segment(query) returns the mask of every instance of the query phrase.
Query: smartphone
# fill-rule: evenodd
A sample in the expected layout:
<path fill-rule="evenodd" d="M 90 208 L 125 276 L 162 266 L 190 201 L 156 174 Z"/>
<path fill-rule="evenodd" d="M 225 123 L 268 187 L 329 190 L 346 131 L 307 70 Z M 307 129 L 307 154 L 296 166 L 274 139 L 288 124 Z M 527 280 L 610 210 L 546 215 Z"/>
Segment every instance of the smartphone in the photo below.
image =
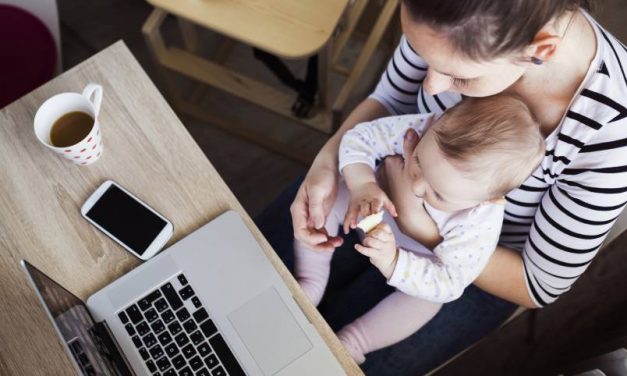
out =
<path fill-rule="evenodd" d="M 166 243 L 170 238 L 173 232 L 173 225 L 167 219 L 116 183 L 110 180 L 101 185 L 87 200 L 81 209 L 81 215 L 96 227 L 138 258 L 146 260 L 155 255 Z"/>

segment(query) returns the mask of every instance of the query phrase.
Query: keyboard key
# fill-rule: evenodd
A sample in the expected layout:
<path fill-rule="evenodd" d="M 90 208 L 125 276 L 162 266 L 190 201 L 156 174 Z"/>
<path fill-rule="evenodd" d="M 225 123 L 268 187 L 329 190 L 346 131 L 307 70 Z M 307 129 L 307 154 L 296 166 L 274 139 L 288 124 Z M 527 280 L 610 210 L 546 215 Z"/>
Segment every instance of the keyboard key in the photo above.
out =
<path fill-rule="evenodd" d="M 186 362 L 184 357 L 182 356 L 184 355 L 178 355 L 172 359 L 172 363 L 177 370 L 186 365 Z"/>
<path fill-rule="evenodd" d="M 156 366 L 152 360 L 148 360 L 146 363 L 146 365 L 150 371 L 151 372 L 153 372 L 157 371 L 157 370 Z"/>
<path fill-rule="evenodd" d="M 125 328 L 127 332 L 130 336 L 132 336 L 136 333 L 135 329 L 131 323 L 129 323 L 125 325 Z"/>
<path fill-rule="evenodd" d="M 78 359 L 80 364 L 84 366 L 88 364 L 89 364 L 89 360 L 86 354 L 85 353 L 82 353 L 78 354 Z"/>
<path fill-rule="evenodd" d="M 150 308 L 149 310 L 144 313 L 145 316 L 148 322 L 151 322 L 155 320 L 159 317 L 158 314 L 154 308 Z"/>
<path fill-rule="evenodd" d="M 78 340 L 77 340 L 70 343 L 70 346 L 74 352 L 78 354 L 83 352 L 83 348 L 80 341 Z"/>
<path fill-rule="evenodd" d="M 193 356 L 197 354 L 196 350 L 192 344 L 190 344 L 182 348 L 182 352 L 187 359 L 191 358 Z"/>
<path fill-rule="evenodd" d="M 192 303 L 193 303 L 195 308 L 200 308 L 202 305 L 198 297 L 196 296 L 192 298 Z"/>
<path fill-rule="evenodd" d="M 203 366 L 203 363 L 201 358 L 199 358 L 201 357 L 197 355 L 188 361 L 193 370 L 196 371 Z"/>
<path fill-rule="evenodd" d="M 183 304 L 171 283 L 168 283 L 161 287 L 161 290 L 172 308 L 175 310 L 179 309 Z"/>
<path fill-rule="evenodd" d="M 197 325 L 194 321 L 195 320 L 190 319 L 183 323 L 183 326 L 188 334 L 196 330 L 198 326 Z"/>
<path fill-rule="evenodd" d="M 146 334 L 150 331 L 150 329 L 148 325 L 145 321 L 142 321 L 141 323 L 136 326 L 136 328 L 140 336 L 142 336 Z"/>
<path fill-rule="evenodd" d="M 150 333 L 148 334 L 142 338 L 143 341 L 145 346 L 148 348 L 149 348 L 156 344 L 157 341 L 155 337 L 152 333 Z"/>
<path fill-rule="evenodd" d="M 164 353 L 162 347 L 158 345 L 153 346 L 155 347 L 150 348 L 150 350 L 149 351 L 153 359 L 157 359 L 161 357 Z"/>
<path fill-rule="evenodd" d="M 151 325 L 151 327 L 154 333 L 157 334 L 161 333 L 164 329 L 165 331 L 165 326 L 161 320 L 156 320 L 158 321 L 154 321 Z"/>
<path fill-rule="evenodd" d="M 174 335 L 178 334 L 182 329 L 181 325 L 177 322 L 175 321 L 168 325 L 168 329 L 171 334 Z"/>
<path fill-rule="evenodd" d="M 210 337 L 215 333 L 217 332 L 217 329 L 215 325 L 211 319 L 210 319 L 208 320 L 207 320 L 201 324 L 200 325 L 201 330 L 202 330 L 206 337 Z"/>
<path fill-rule="evenodd" d="M 135 324 L 136 324 L 142 320 L 142 318 L 143 318 L 139 309 L 134 303 L 133 305 L 132 305 L 126 309 L 126 312 L 130 318 L 134 325 Z"/>
<path fill-rule="evenodd" d="M 169 344 L 172 340 L 171 334 L 166 331 L 158 335 L 158 339 L 161 345 L 165 346 L 165 345 Z"/>
<path fill-rule="evenodd" d="M 226 370 L 230 376 L 245 376 L 244 372 L 238 363 L 235 357 L 220 334 L 219 333 L 211 338 L 209 340 L 211 346 L 224 366 Z"/>
<path fill-rule="evenodd" d="M 175 356 L 175 355 L 179 353 L 179 350 L 176 344 L 172 343 L 164 348 L 167 355 L 171 358 Z"/>
<path fill-rule="evenodd" d="M 150 356 L 149 356 L 148 352 L 145 347 L 144 349 L 143 346 L 139 351 L 140 354 L 143 360 L 148 360 Z"/>
<path fill-rule="evenodd" d="M 183 332 L 181 333 L 175 337 L 176 343 L 181 347 L 189 343 L 189 339 L 185 333 Z"/>
<path fill-rule="evenodd" d="M 133 342 L 137 348 L 139 348 L 143 346 L 142 342 L 139 337 L 140 336 L 133 336 L 132 339 Z"/>
<path fill-rule="evenodd" d="M 118 312 L 118 316 L 122 323 L 124 324 L 128 323 L 129 319 L 125 312 L 123 311 L 119 313 Z"/>
<path fill-rule="evenodd" d="M 194 291 L 191 286 L 188 285 L 179 291 L 179 294 L 183 300 L 187 300 L 193 296 L 194 296 Z"/>
<path fill-rule="evenodd" d="M 167 357 L 163 356 L 165 357 L 160 358 L 156 363 L 159 370 L 163 372 L 164 371 L 171 367 L 171 364 Z"/>
<path fill-rule="evenodd" d="M 151 307 L 153 302 L 161 296 L 161 292 L 158 290 L 156 290 L 151 293 L 147 295 L 143 298 L 138 301 L 138 305 L 141 310 L 144 311 Z"/>
<path fill-rule="evenodd" d="M 222 366 L 218 366 L 218 367 L 212 370 L 211 373 L 212 376 L 227 376 L 227 374 L 223 368 Z"/>
<path fill-rule="evenodd" d="M 196 321 L 196 322 L 200 323 L 206 319 L 210 317 L 209 316 L 207 312 L 204 308 L 200 308 L 200 309 L 193 313 L 193 316 Z"/>
<path fill-rule="evenodd" d="M 171 368 L 164 373 L 163 372 L 163 376 L 176 376 L 176 371 L 172 368 Z"/>
<path fill-rule="evenodd" d="M 202 368 L 201 370 L 197 371 L 196 376 L 211 376 L 209 370 L 208 372 L 207 368 Z"/>
<path fill-rule="evenodd" d="M 193 373 L 189 367 L 185 367 L 179 371 L 179 376 L 193 376 Z"/>
<path fill-rule="evenodd" d="M 176 315 L 181 323 L 187 320 L 190 316 L 190 315 L 187 309 L 186 308 L 182 308 L 182 309 L 176 312 Z"/>
<path fill-rule="evenodd" d="M 205 338 L 201 332 L 197 330 L 190 335 L 190 338 L 191 340 L 194 345 L 197 345 L 201 343 L 205 340 Z"/>
<path fill-rule="evenodd" d="M 209 354 L 211 353 L 211 349 L 207 343 L 205 342 L 206 343 L 202 343 L 199 347 L 198 345 L 197 349 L 202 357 L 204 357 Z"/>
<path fill-rule="evenodd" d="M 162 313 L 161 316 L 161 317 L 166 324 L 170 323 L 171 321 L 175 319 L 174 313 L 172 311 L 168 309 L 168 310 Z"/>
<path fill-rule="evenodd" d="M 184 286 L 188 284 L 188 282 L 186 278 L 183 274 L 179 274 L 181 275 L 177 275 L 179 276 L 177 277 L 182 286 Z"/>
<path fill-rule="evenodd" d="M 158 312 L 161 312 L 168 308 L 168 305 L 165 299 L 163 298 L 161 298 L 155 302 L 154 305 Z"/>
<path fill-rule="evenodd" d="M 218 365 L 219 363 L 219 362 L 215 354 L 212 354 L 205 358 L 204 357 L 204 361 L 208 368 L 211 369 Z"/>

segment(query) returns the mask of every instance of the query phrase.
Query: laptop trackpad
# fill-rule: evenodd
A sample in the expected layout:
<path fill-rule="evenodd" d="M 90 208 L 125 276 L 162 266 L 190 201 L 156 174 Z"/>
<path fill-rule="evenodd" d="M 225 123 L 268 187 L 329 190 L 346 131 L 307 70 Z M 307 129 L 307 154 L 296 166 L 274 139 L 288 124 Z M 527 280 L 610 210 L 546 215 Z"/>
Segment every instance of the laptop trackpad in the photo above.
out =
<path fill-rule="evenodd" d="M 272 287 L 253 298 L 228 315 L 229 320 L 239 335 L 241 339 L 261 369 L 264 375 L 272 375 L 279 371 L 311 349 L 312 345 L 276 290 Z"/>

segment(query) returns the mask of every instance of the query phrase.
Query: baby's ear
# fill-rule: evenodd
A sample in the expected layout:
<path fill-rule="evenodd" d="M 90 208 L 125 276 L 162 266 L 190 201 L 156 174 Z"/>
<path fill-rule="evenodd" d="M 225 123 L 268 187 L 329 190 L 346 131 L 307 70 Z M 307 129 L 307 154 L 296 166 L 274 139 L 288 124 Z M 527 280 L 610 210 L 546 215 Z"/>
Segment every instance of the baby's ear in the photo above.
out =
<path fill-rule="evenodd" d="M 418 144 L 420 139 L 418 135 L 415 130 L 409 129 L 406 133 L 404 138 L 403 147 L 403 156 L 405 160 L 411 159 L 411 157 L 415 149 Z"/>

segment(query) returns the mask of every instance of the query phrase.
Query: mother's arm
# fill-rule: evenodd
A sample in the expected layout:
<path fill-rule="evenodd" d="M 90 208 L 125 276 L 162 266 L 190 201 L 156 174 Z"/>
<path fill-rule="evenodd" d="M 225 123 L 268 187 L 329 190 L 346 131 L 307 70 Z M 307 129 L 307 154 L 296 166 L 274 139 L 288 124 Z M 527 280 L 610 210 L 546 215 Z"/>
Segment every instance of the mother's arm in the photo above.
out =
<path fill-rule="evenodd" d="M 329 238 L 323 228 L 326 217 L 335 198 L 339 176 L 338 167 L 338 150 L 342 135 L 357 124 L 392 114 L 417 113 L 418 92 L 426 72 L 426 64 L 419 56 L 414 53 L 404 37 L 403 37 L 372 95 L 360 103 L 351 113 L 334 136 L 330 138 L 318 154 L 302 184 L 291 207 L 291 211 L 295 237 L 316 251 L 330 251 L 341 244 L 342 240 L 338 237 Z M 445 103 L 451 104 L 442 98 Z"/>
<path fill-rule="evenodd" d="M 538 308 L 530 296 L 525 280 L 525 274 L 523 260 L 520 252 L 502 246 L 498 246 L 483 271 L 474 282 L 475 285 L 485 291 L 503 299 L 527 308 Z"/>

